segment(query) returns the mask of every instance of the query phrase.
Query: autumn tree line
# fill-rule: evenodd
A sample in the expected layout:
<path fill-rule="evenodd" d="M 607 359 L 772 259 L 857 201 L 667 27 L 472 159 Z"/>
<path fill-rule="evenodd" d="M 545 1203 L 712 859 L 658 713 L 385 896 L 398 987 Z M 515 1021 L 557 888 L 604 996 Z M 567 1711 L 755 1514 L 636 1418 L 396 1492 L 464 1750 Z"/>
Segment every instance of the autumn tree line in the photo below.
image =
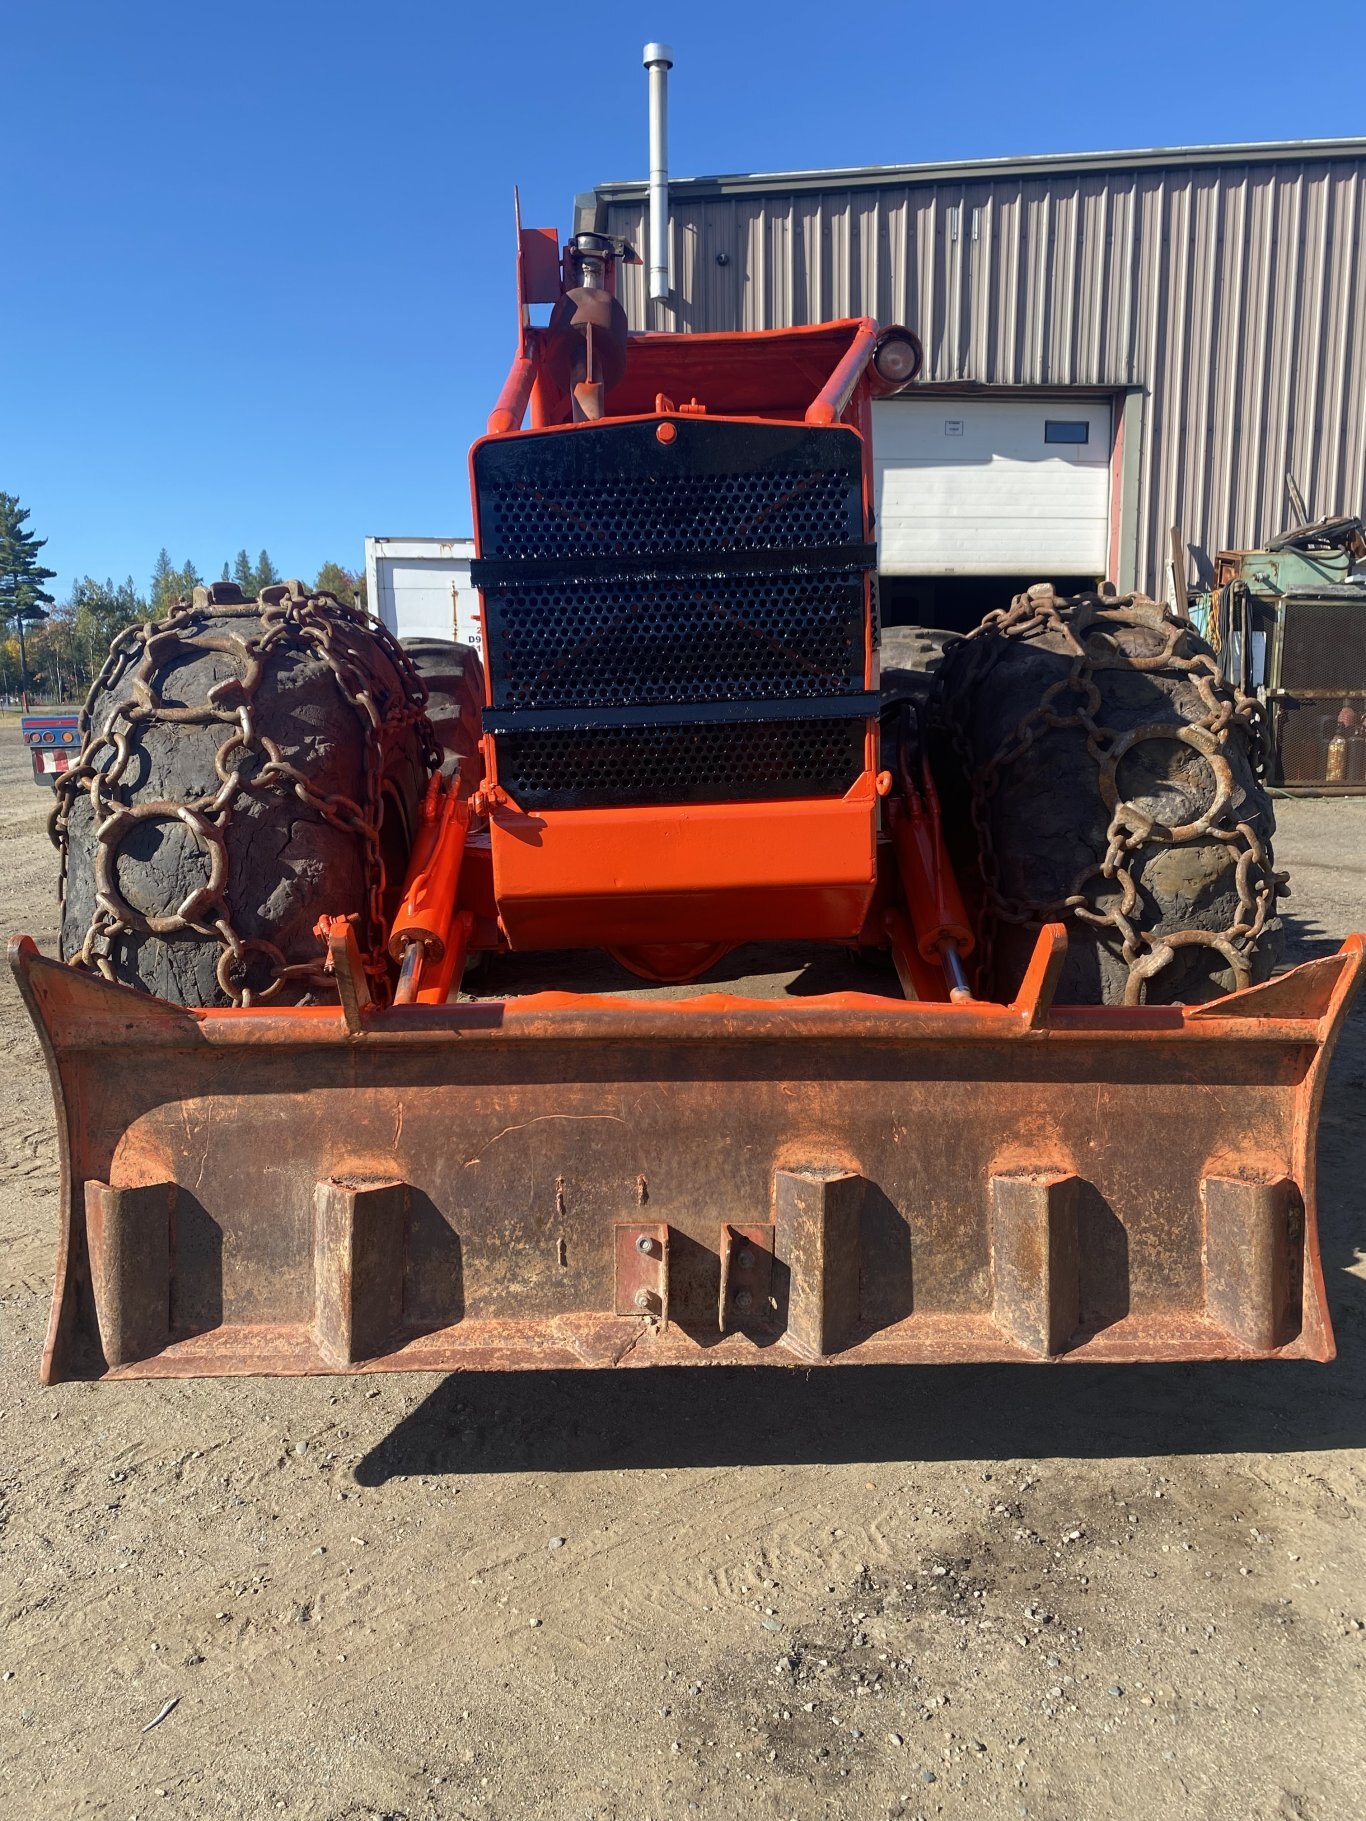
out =
<path fill-rule="evenodd" d="M 103 665 L 113 638 L 127 626 L 162 617 L 206 580 L 192 561 L 176 566 L 165 548 L 158 554 L 146 592 L 140 591 L 131 575 L 122 583 L 86 576 L 74 583 L 65 601 L 58 602 L 44 589 L 55 573 L 44 567 L 38 554 L 47 540 L 37 538 L 27 525 L 29 515 L 14 496 L 0 492 L 0 700 L 16 700 L 21 688 L 21 648 L 32 700 L 48 704 L 82 701 Z M 254 562 L 243 548 L 232 562 L 223 562 L 220 580 L 235 583 L 248 599 L 283 579 L 264 548 Z M 365 605 L 365 575 L 329 561 L 321 566 L 312 584 L 317 590 L 330 592 L 347 604 Z"/>

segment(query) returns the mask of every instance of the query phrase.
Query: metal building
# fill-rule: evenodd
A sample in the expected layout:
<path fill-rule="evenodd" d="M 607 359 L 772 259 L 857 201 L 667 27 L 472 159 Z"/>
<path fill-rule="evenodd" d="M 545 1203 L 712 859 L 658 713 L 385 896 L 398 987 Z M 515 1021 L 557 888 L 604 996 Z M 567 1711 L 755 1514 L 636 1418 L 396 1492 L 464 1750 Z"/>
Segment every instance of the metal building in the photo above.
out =
<path fill-rule="evenodd" d="M 967 624 L 1016 584 L 1046 578 L 1080 587 L 1102 576 L 1160 595 L 1170 591 L 1171 527 L 1180 529 L 1187 584 L 1208 580 L 1217 550 L 1256 545 L 1287 523 L 1286 473 L 1294 474 L 1314 516 L 1362 510 L 1366 493 L 1366 139 L 1076 155 L 853 170 L 674 180 L 670 186 L 671 297 L 647 306 L 644 267 L 627 267 L 622 295 L 632 327 L 705 331 L 771 327 L 863 314 L 915 328 L 925 344 L 925 372 L 910 397 L 876 407 L 883 600 L 890 619 Z M 576 200 L 576 223 L 646 246 L 646 184 L 606 184 Z"/>

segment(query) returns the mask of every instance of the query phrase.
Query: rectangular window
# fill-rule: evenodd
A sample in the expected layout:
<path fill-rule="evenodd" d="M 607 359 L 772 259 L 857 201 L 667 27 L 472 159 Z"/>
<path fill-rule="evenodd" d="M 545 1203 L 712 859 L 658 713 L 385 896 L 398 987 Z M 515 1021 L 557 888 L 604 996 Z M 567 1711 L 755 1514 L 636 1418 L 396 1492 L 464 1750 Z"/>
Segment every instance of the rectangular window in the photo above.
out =
<path fill-rule="evenodd" d="M 1085 420 L 1045 420 L 1045 443 L 1080 445 L 1088 444 L 1089 439 L 1089 423 Z"/>

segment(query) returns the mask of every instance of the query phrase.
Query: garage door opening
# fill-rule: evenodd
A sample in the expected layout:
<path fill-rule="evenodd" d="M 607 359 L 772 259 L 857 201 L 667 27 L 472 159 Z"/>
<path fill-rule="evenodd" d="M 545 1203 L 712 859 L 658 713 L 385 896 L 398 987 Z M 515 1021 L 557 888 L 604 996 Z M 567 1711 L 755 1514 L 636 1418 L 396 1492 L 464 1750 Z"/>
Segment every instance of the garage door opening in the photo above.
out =
<path fill-rule="evenodd" d="M 884 576 L 879 579 L 880 618 L 883 626 L 918 625 L 964 633 L 973 629 L 988 612 L 1007 609 L 1015 596 L 1041 580 L 1051 582 L 1059 594 L 1072 594 L 1097 587 L 1098 575 L 1060 574 L 1046 570 L 1016 575 L 942 576 Z"/>
<path fill-rule="evenodd" d="M 1052 393 L 981 397 L 941 394 L 911 395 L 873 405 L 880 588 L 884 624 L 920 624 L 964 633 L 1035 582 L 1047 581 L 1066 594 L 1097 586 L 1110 561 L 1112 422 L 1110 399 Z"/>

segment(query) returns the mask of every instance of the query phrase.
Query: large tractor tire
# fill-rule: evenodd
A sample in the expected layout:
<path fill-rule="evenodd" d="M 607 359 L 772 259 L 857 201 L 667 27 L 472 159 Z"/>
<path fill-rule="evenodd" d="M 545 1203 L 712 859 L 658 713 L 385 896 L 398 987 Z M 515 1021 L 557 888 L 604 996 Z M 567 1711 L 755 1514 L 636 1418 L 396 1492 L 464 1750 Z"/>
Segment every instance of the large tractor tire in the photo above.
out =
<path fill-rule="evenodd" d="M 402 649 L 423 681 L 428 699 L 427 710 L 446 773 L 458 772 L 460 794 L 467 795 L 482 781 L 481 733 L 484 702 L 484 673 L 479 653 L 469 646 L 455 642 L 423 637 L 402 639 Z"/>
<path fill-rule="evenodd" d="M 937 674 L 942 664 L 945 647 L 957 635 L 941 630 L 918 626 L 900 625 L 880 629 L 880 763 L 883 770 L 896 774 L 909 725 L 919 731 L 919 724 L 929 711 L 935 695 Z"/>
<path fill-rule="evenodd" d="M 957 635 L 947 631 L 915 625 L 882 627 L 880 638 L 880 690 L 884 704 L 897 700 L 911 700 L 918 704 L 928 700 L 933 688 L 933 679 L 941 667 L 945 648 Z"/>
<path fill-rule="evenodd" d="M 1266 979 L 1279 957 L 1281 936 L 1275 901 L 1285 883 L 1273 870 L 1271 804 L 1261 784 L 1262 726 L 1257 703 L 1225 685 L 1212 652 L 1187 623 L 1146 597 L 1085 595 L 1066 600 L 1040 584 L 947 649 L 938 675 L 940 714 L 966 793 L 966 813 L 983 891 L 978 957 L 981 991 L 1008 998 L 1016 991 L 1043 921 L 1065 921 L 1071 942 L 1056 996 L 1061 1003 L 1195 1003 Z"/>
<path fill-rule="evenodd" d="M 195 589 L 192 604 L 120 634 L 84 708 L 80 760 L 59 783 L 52 830 L 63 855 L 61 950 L 64 960 L 177 1003 L 199 1007 L 336 1000 L 315 925 L 322 914 L 355 916 L 358 944 L 377 985 L 385 976 L 384 925 L 398 899 L 425 783 L 439 762 L 420 679 L 392 636 L 351 607 L 289 581 L 248 602 L 231 583 Z"/>

